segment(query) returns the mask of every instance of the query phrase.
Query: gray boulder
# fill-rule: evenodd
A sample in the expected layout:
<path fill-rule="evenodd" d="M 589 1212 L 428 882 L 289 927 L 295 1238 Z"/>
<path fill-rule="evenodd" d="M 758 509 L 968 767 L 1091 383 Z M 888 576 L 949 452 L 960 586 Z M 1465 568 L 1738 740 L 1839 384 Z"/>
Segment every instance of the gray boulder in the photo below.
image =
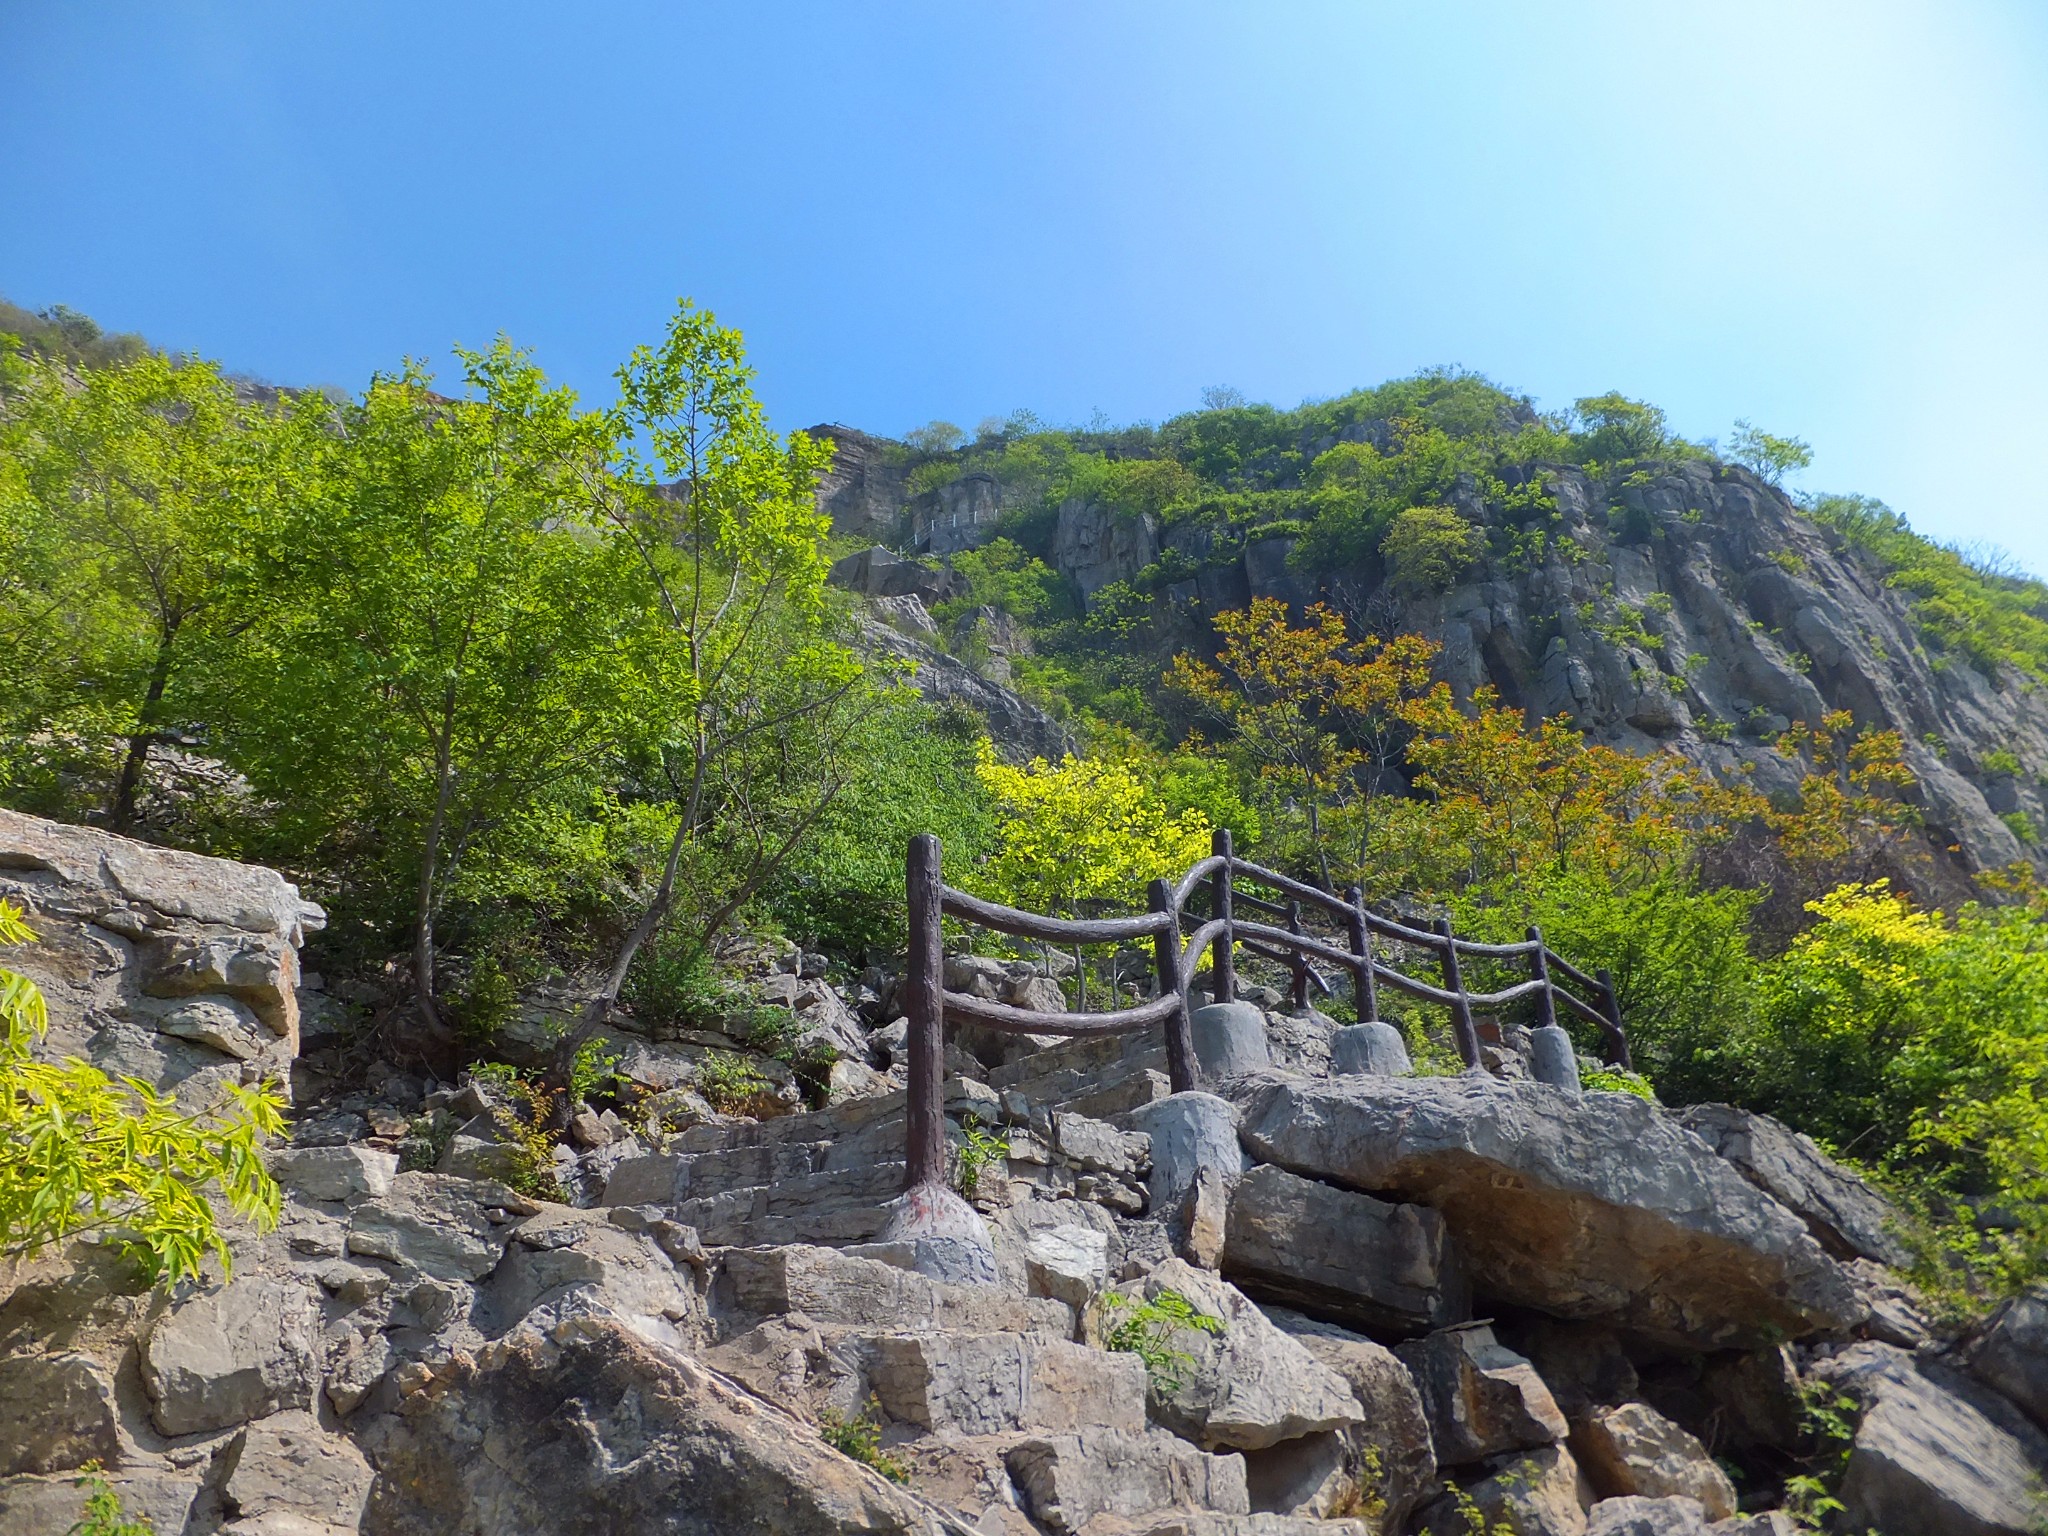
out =
<path fill-rule="evenodd" d="M 113 1383 L 104 1369 L 87 1355 L 21 1355 L 0 1359 L 0 1476 L 68 1471 L 94 1460 L 112 1466 L 121 1459 Z"/>
<path fill-rule="evenodd" d="M 2048 1470 L 2048 1438 L 1991 1394 L 1974 1397 L 1966 1380 L 1948 1375 L 1891 1346 L 1865 1341 L 1816 1366 L 1813 1374 L 1865 1404 L 1840 1491 L 1848 1525 L 1925 1536 L 2026 1536 L 2039 1530 L 2048 1510 L 2041 1487 Z"/>
<path fill-rule="evenodd" d="M 591 1531 L 762 1533 L 766 1536 L 930 1536 L 946 1528 L 931 1505 L 827 1447 L 809 1427 L 730 1385 L 691 1359 L 651 1347 L 615 1321 L 581 1316 L 542 1332 L 526 1326 L 437 1372 L 420 1372 L 399 1413 L 378 1415 L 360 1434 L 381 1476 L 374 1517 L 381 1536 L 578 1536 Z"/>
<path fill-rule="evenodd" d="M 509 1235 L 506 1209 L 483 1203 L 500 1187 L 448 1175 L 408 1172 L 397 1175 L 388 1193 L 364 1200 L 351 1209 L 347 1242 L 348 1252 L 408 1265 L 438 1280 L 473 1281 L 490 1272 L 498 1263 Z M 508 1191 L 502 1191 L 504 1199 L 517 1199 Z"/>
<path fill-rule="evenodd" d="M 1697 1502 L 1711 1520 L 1732 1518 L 1737 1500 L 1731 1481 L 1696 1438 L 1644 1403 L 1629 1403 L 1592 1409 L 1573 1427 L 1570 1445 L 1579 1464 L 1597 1491 L 1608 1497 L 1640 1496 L 1651 1500 L 1677 1496 Z"/>
<path fill-rule="evenodd" d="M 1909 1256 L 1896 1231 L 1900 1218 L 1896 1210 L 1864 1180 L 1831 1159 L 1808 1137 L 1771 1118 L 1724 1104 L 1692 1105 L 1678 1112 L 1679 1122 L 1703 1138 L 1759 1188 L 1799 1215 L 1822 1246 L 1837 1259 L 1867 1258 L 1888 1265 L 1904 1264 Z"/>
<path fill-rule="evenodd" d="M 1442 1212 L 1475 1292 L 1563 1317 L 1613 1322 L 1669 1343 L 1693 1347 L 1747 1347 L 1849 1326 L 1862 1316 L 1852 1285 L 1796 1218 L 1651 1104 L 1626 1094 L 1595 1094 L 1572 1100 L 1546 1087 L 1468 1074 L 1454 1078 L 1241 1079 L 1223 1086 L 1242 1111 L 1241 1141 L 1258 1159 L 1369 1193 L 1427 1204 Z"/>
<path fill-rule="evenodd" d="M 2039 1425 L 2048 1426 L 2048 1291 L 2038 1287 L 2008 1301 L 1968 1352 L 1971 1372 L 2028 1414 Z"/>
<path fill-rule="evenodd" d="M 1428 1420 L 1438 1462 L 1443 1466 L 1466 1465 L 1510 1452 L 1548 1446 L 1565 1439 L 1569 1426 L 1547 1387 L 1528 1360 L 1500 1345 L 1488 1325 L 1474 1325 L 1437 1332 L 1399 1346 L 1396 1353 L 1413 1375 Z"/>
<path fill-rule="evenodd" d="M 253 1274 L 175 1305 L 154 1323 L 141 1343 L 141 1377 L 157 1428 L 169 1436 L 229 1428 L 283 1409 L 308 1407 L 319 1378 L 318 1318 L 313 1298 L 304 1286 L 289 1280 Z"/>
<path fill-rule="evenodd" d="M 1213 1003 L 1191 1010 L 1190 1025 L 1196 1057 L 1204 1077 L 1221 1078 L 1264 1069 L 1273 1064 L 1266 1034 L 1266 1018 L 1262 1010 L 1246 1002 Z"/>
<path fill-rule="evenodd" d="M 1225 1182 L 1233 1182 L 1248 1166 L 1238 1138 L 1238 1111 L 1233 1104 L 1212 1094 L 1190 1091 L 1155 1100 L 1120 1117 L 1123 1124 L 1150 1137 L 1151 1169 L 1148 1184 L 1149 1208 L 1154 1214 L 1174 1212 L 1202 1170 L 1208 1169 Z"/>
<path fill-rule="evenodd" d="M 238 1522 L 304 1520 L 353 1532 L 361 1520 L 375 1474 L 350 1440 L 323 1432 L 313 1414 L 294 1410 L 261 1420 L 236 1435 L 223 1455 L 221 1490 L 225 1511 Z"/>
<path fill-rule="evenodd" d="M 1391 1204 L 1264 1165 L 1245 1173 L 1230 1194 L 1221 1269 L 1252 1296 L 1369 1327 L 1407 1333 L 1445 1325 L 1463 1317 L 1469 1298 L 1440 1214 L 1424 1206 Z"/>
<path fill-rule="evenodd" d="M 1706 1512 L 1698 1500 L 1680 1496 L 1620 1496 L 1601 1499 L 1591 1508 L 1587 1525 L 1587 1536 L 1707 1536 L 1709 1528 Z"/>
<path fill-rule="evenodd" d="M 1153 1377 L 1150 1407 L 1157 1422 L 1205 1448 L 1258 1451 L 1285 1441 L 1361 1423 L 1364 1412 L 1343 1379 L 1292 1338 L 1278 1330 L 1247 1297 L 1215 1275 L 1170 1258 L 1143 1277 L 1105 1292 L 1091 1316 L 1095 1328 L 1105 1335 L 1132 1304 L 1152 1301 L 1171 1290 L 1223 1326 L 1215 1335 L 1192 1329 L 1178 1329 L 1166 1343 L 1188 1358 L 1173 1378 Z"/>

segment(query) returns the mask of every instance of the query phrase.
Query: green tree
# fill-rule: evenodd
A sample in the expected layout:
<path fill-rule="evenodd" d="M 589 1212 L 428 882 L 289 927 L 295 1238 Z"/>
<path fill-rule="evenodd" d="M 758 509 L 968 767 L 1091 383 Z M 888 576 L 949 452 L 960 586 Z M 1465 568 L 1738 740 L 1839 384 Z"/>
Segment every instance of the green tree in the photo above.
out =
<path fill-rule="evenodd" d="M 462 353 L 470 398 L 446 400 L 417 369 L 380 380 L 339 413 L 338 430 L 304 431 L 297 452 L 314 469 L 304 497 L 245 509 L 231 526 L 246 559 L 237 577 L 255 617 L 220 678 L 219 735 L 230 759 L 279 805 L 281 841 L 322 856 L 409 913 L 414 990 L 428 1030 L 443 1031 L 436 986 L 437 922 L 461 879 L 494 865 L 501 886 L 521 863 L 522 837 L 555 806 L 587 802 L 591 776 L 668 718 L 670 689 L 648 619 L 653 596 L 642 561 L 593 514 L 591 492 L 615 446 L 608 420 L 579 410 L 569 391 L 551 388 L 527 357 L 502 340 L 486 352 Z"/>
<path fill-rule="evenodd" d="M 1600 396 L 1582 398 L 1573 403 L 1579 429 L 1574 443 L 1581 460 L 1601 464 L 1659 456 L 1672 446 L 1664 412 L 1657 407 L 1629 399 L 1614 391 Z"/>
<path fill-rule="evenodd" d="M 57 360 L 33 360 L 6 391 L 0 453 L 12 463 L 0 484 L 0 549 L 10 556 L 0 592 L 6 596 L 17 707 L 27 704 L 41 751 L 109 743 L 117 755 L 105 811 L 115 831 L 132 825 L 151 749 L 191 722 L 176 694 L 194 644 L 240 619 L 225 603 L 226 510 L 278 494 L 271 481 L 281 420 L 267 409 L 246 405 L 213 365 L 146 354 L 122 364 L 74 374 Z"/>
<path fill-rule="evenodd" d="M 1482 546 L 1478 531 L 1450 506 L 1410 507 L 1395 516 L 1380 547 L 1390 581 L 1397 589 L 1419 595 L 1431 595 L 1446 592 L 1478 557 Z"/>
<path fill-rule="evenodd" d="M 196 1273 L 208 1252 L 229 1267 L 232 1258 L 205 1190 L 215 1185 L 230 1209 L 267 1231 L 276 1222 L 280 1196 L 261 1159 L 262 1139 L 283 1130 L 281 1104 L 273 1089 L 227 1084 L 213 1103 L 195 1111 L 129 1077 L 117 1081 L 84 1061 L 44 1062 L 32 1053 L 49 1026 L 44 1001 L 30 978 L 0 966 L 0 1143 L 9 1150 L 0 1163 L 0 1259 L 15 1259 L 82 1232 L 109 1235 L 153 1275 L 170 1281 Z M 19 907 L 0 900 L 0 945 L 25 944 L 35 939 Z"/>
<path fill-rule="evenodd" d="M 1728 457 L 1751 470 L 1773 485 L 1780 484 L 1785 474 L 1808 467 L 1814 458 L 1810 445 L 1799 438 L 1778 436 L 1755 429 L 1746 419 L 1735 422 L 1736 431 L 1730 442 Z"/>

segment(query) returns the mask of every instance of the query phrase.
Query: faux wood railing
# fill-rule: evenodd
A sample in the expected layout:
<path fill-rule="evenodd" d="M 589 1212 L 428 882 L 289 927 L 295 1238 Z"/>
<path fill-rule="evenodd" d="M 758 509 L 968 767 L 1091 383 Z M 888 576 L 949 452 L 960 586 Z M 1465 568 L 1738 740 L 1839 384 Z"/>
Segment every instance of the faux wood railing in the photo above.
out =
<path fill-rule="evenodd" d="M 944 1025 L 948 1020 L 977 1023 L 1001 1032 L 1100 1037 L 1163 1028 L 1172 1091 L 1195 1089 L 1200 1078 L 1191 1031 L 1189 996 L 1204 950 L 1210 950 L 1213 1000 L 1234 1000 L 1236 947 L 1289 966 L 1293 1005 L 1304 1007 L 1311 982 L 1329 989 L 1313 966 L 1318 959 L 1350 974 L 1359 1021 L 1377 1021 L 1380 986 L 1449 1007 L 1460 1055 L 1469 1068 L 1482 1064 L 1473 1007 L 1495 1007 L 1532 997 L 1538 1026 L 1555 1024 L 1560 1006 L 1599 1028 L 1607 1061 L 1627 1069 L 1631 1059 L 1611 976 L 1605 969 L 1587 974 L 1548 948 L 1535 925 L 1520 943 L 1483 943 L 1457 937 L 1447 916 L 1427 931 L 1372 913 L 1355 886 L 1340 897 L 1233 855 L 1230 832 L 1218 830 L 1210 854 L 1175 882 L 1153 881 L 1145 914 L 1089 919 L 1061 919 L 1002 906 L 942 884 L 940 841 L 929 833 L 911 838 L 906 861 L 910 940 L 904 989 L 908 1029 L 907 1188 L 944 1181 L 946 1166 L 942 1071 Z M 1137 1005 L 1103 1013 L 1053 1013 L 1022 1008 L 945 990 L 942 924 L 947 917 L 1027 940 L 1066 946 L 1151 942 L 1157 995 Z M 1493 992 L 1473 994 L 1462 979 L 1464 957 L 1523 963 L 1529 979 Z M 1433 985 L 1387 964 L 1374 949 L 1376 938 L 1435 952 L 1443 985 Z M 1345 936 L 1342 948 L 1308 932 L 1303 917 L 1320 912 Z M 1197 896 L 1206 895 L 1207 916 L 1185 934 L 1182 919 Z M 1273 897 L 1253 895 L 1240 884 L 1265 888 Z M 1281 923 L 1239 916 L 1240 907 Z M 1583 998 L 1558 981 L 1559 976 L 1588 994 Z"/>

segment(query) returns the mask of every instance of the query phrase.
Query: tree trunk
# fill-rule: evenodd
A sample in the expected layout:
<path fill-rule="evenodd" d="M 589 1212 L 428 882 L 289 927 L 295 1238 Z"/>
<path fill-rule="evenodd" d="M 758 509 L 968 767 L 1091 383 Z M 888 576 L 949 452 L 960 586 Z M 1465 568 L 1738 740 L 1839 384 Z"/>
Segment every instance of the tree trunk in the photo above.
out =
<path fill-rule="evenodd" d="M 136 803 L 149 751 L 156 737 L 161 701 L 166 691 L 178 624 L 172 620 L 161 632 L 144 700 L 138 713 L 137 730 L 128 737 L 126 751 L 111 810 L 110 824 L 112 831 L 124 833 L 133 825 Z"/>

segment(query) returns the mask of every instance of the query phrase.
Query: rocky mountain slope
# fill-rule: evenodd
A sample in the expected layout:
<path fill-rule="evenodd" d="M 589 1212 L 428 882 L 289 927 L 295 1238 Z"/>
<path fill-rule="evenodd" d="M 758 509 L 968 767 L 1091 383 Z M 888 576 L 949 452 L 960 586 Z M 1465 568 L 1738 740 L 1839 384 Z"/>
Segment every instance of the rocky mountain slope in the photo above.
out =
<path fill-rule="evenodd" d="M 1050 564 L 1084 607 L 1121 583 L 1149 612 L 1156 656 L 1213 648 L 1208 618 L 1261 597 L 1332 604 L 1361 632 L 1424 634 L 1442 644 L 1438 673 L 1463 694 L 1486 685 L 1536 718 L 1567 714 L 1594 739 L 1638 750 L 1668 748 L 1719 774 L 1751 773 L 1765 790 L 1791 790 L 1798 770 L 1768 744 L 1787 725 L 1846 709 L 1862 727 L 1901 733 L 1931 849 L 1958 872 L 2039 859 L 2048 818 L 2048 690 L 2022 668 L 1942 647 L 1930 632 L 1940 600 L 1901 584 L 1887 561 L 1810 514 L 1748 469 L 1699 457 L 1631 462 L 1622 471 L 1547 461 L 1509 469 L 1491 488 L 1471 473 L 1451 478 L 1443 498 L 1476 533 L 1473 559 L 1444 590 L 1420 592 L 1371 555 L 1340 562 L 1305 544 L 1302 520 L 1197 502 L 1156 512 L 1078 494 L 1033 514 L 1041 482 L 1007 484 L 971 449 L 956 454 L 959 477 L 914 495 L 904 470 L 911 451 L 843 428 L 821 426 L 841 455 L 819 498 L 841 536 L 869 539 L 923 563 L 925 577 L 898 571 L 892 589 L 945 591 L 953 556 L 1002 534 Z M 1367 419 L 1299 442 L 1291 457 L 1304 464 L 1343 442 L 1387 444 L 1390 423 Z M 1540 483 L 1548 515 L 1535 522 L 1516 496 Z M 874 583 L 842 561 L 842 583 L 881 596 Z"/>
<path fill-rule="evenodd" d="M 2038 1530 L 2048 1450 L 2048 1300 L 2022 1299 L 1976 1337 L 1943 1336 L 1890 1267 L 1900 1256 L 1883 1200 L 1783 1126 L 1721 1105 L 1672 1112 L 1628 1094 L 1572 1093 L 1530 1080 L 1519 1030 L 1495 1028 L 1484 1071 L 1423 1079 L 1332 1072 L 1332 1023 L 1249 984 L 1201 1091 L 1170 1094 L 1157 1040 L 960 1036 L 948 1044 L 948 1128 L 994 1255 L 996 1283 L 962 1286 L 920 1271 L 920 1250 L 881 1239 L 903 1176 L 902 1020 L 885 967 L 841 990 L 802 952 L 759 944 L 733 955 L 761 1005 L 852 1047 L 811 1109 L 761 1056 L 744 1105 L 726 1096 L 741 1040 L 641 1038 L 625 1018 L 606 1043 L 646 1091 L 636 1122 L 581 1109 L 538 1197 L 503 1089 L 381 1071 L 367 1090 L 327 1088 L 324 993 L 296 968 L 296 940 L 317 917 L 276 874 L 0 812 L 0 894 L 26 905 L 43 941 L 7 958 L 45 985 L 61 1048 L 183 1090 L 293 1062 L 294 1137 L 271 1155 L 287 1204 L 274 1233 L 237 1232 L 233 1275 L 157 1291 L 89 1241 L 0 1272 L 0 1531 L 61 1536 L 78 1516 L 87 1462 L 162 1536 L 913 1532 L 932 1536 L 1352 1536 L 1469 1530 L 1467 1510 L 1529 1536 L 1791 1532 L 1786 1476 L 1824 1465 L 1855 1529 L 1920 1536 Z M 1059 993 L 1030 964 L 953 955 L 948 986 L 1046 1008 Z M 1809 1411 L 1824 1393 L 1847 1442 L 1815 1445 Z"/>

